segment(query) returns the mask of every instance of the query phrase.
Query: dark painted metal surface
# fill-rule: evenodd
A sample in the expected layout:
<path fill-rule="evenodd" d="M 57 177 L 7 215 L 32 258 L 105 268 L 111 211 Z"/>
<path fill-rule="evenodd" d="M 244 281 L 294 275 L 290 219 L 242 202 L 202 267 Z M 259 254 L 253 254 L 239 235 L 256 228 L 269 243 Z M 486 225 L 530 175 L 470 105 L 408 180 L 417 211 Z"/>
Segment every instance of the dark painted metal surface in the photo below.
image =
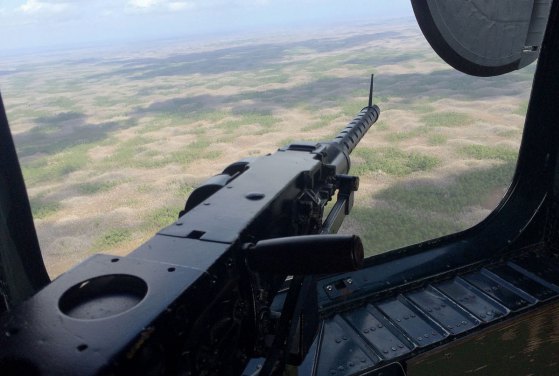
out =
<path fill-rule="evenodd" d="M 506 307 L 486 296 L 480 291 L 459 278 L 454 279 L 449 281 L 439 283 L 434 285 L 434 286 L 465 309 L 484 322 L 489 322 L 497 319 L 511 312 Z"/>
<path fill-rule="evenodd" d="M 405 294 L 408 299 L 415 304 L 416 307 L 423 312 L 425 312 L 434 320 L 451 334 L 458 334 L 473 329 L 480 323 L 478 319 L 473 316 L 470 312 L 464 310 L 455 302 L 449 299 L 442 294 L 431 287 L 427 288 Z"/>
<path fill-rule="evenodd" d="M 375 361 L 365 370 L 372 371 L 393 361 L 416 363 L 415 356 L 431 349 L 446 348 L 458 338 L 477 338 L 477 333 L 484 333 L 496 323 L 500 328 L 519 314 L 539 316 L 539 309 L 547 310 L 545 303 L 552 301 L 555 308 L 553 312 L 559 312 L 559 303 L 556 304 L 557 292 L 545 286 L 550 282 L 530 275 L 541 275 L 544 270 L 550 270 L 554 264 L 531 263 L 531 274 L 518 272 L 509 267 L 520 261 L 548 259 L 539 251 L 526 253 L 508 262 L 502 262 L 448 279 L 413 288 L 394 297 L 365 299 L 360 307 L 325 318 L 315 371 L 307 374 L 324 375 L 326 371 L 336 374 L 355 375 L 361 374 L 344 366 L 344 362 L 353 354 L 364 354 Z M 467 363 L 453 364 L 456 369 L 452 370 L 446 366 L 442 368 L 428 368 L 439 365 L 431 361 L 423 362 L 425 368 L 419 374 L 451 374 L 462 374 L 466 371 L 475 373 L 476 368 L 469 365 L 475 355 L 469 354 L 467 359 L 461 359 Z M 559 340 L 548 336 L 541 340 L 550 342 L 546 346 L 554 346 L 555 351 L 559 351 Z M 472 340 L 482 346 L 496 346 L 499 338 L 495 336 L 493 345 L 487 345 L 484 337 L 480 335 L 481 340 Z M 495 368 L 488 359 L 482 357 L 486 367 Z M 502 346 L 508 346 L 508 341 L 501 339 Z M 514 350 L 513 357 L 521 355 Z M 535 358 L 543 356 L 534 353 Z M 459 353 L 467 352 L 458 348 Z M 468 351 L 474 351 L 471 345 Z M 515 343 L 516 348 L 523 348 Z"/>
<path fill-rule="evenodd" d="M 187 292 L 194 283 L 204 279 L 205 272 L 184 266 L 165 264 L 132 258 L 117 258 L 105 255 L 96 255 L 58 278 L 58 283 L 49 284 L 42 292 L 13 311 L 9 321 L 3 321 L 0 341 L 3 357 L 0 361 L 0 368 L 6 370 L 13 366 L 8 353 L 15 359 L 25 360 L 24 355 L 34 349 L 34 360 L 29 361 L 40 374 L 64 375 L 69 374 L 93 375 L 114 362 L 114 354 L 122 351 L 135 341 L 145 341 L 154 334 L 157 321 L 166 317 L 165 312 L 159 307 L 168 307 L 181 300 L 196 299 L 195 291 Z M 105 311 L 101 319 L 97 310 L 107 311 L 106 304 L 92 305 L 90 315 L 95 317 L 78 317 L 62 312 L 63 296 L 69 286 L 82 288 L 93 278 L 101 276 L 119 276 L 137 277 L 149 287 L 137 302 L 124 311 L 109 314 Z M 82 295 L 82 301 L 99 302 L 115 296 L 114 289 L 107 285 L 107 289 L 101 289 L 90 295 Z M 77 308 L 81 301 L 73 301 L 67 303 Z"/>
<path fill-rule="evenodd" d="M 10 131 L 7 118 L 2 99 L 0 96 L 0 313 L 16 305 L 29 297 L 43 287 L 50 281 L 42 259 L 23 177 Z"/>
<path fill-rule="evenodd" d="M 368 305 L 357 310 L 349 312 L 343 315 L 344 318 L 353 328 L 367 343 L 379 357 L 384 360 L 388 360 L 410 352 L 410 350 L 415 348 L 416 346 L 385 320 L 381 319 L 381 314 L 372 305 Z"/>
<path fill-rule="evenodd" d="M 518 311 L 536 302 L 536 298 L 530 298 L 527 294 L 523 294 L 521 290 L 515 289 L 507 288 L 501 284 L 485 275 L 482 271 L 466 275 L 463 278 L 468 282 L 482 291 L 490 297 L 498 301 L 512 311 Z"/>
<path fill-rule="evenodd" d="M 489 270 L 494 274 L 494 278 L 498 278 L 499 281 L 503 283 L 509 283 L 518 289 L 526 292 L 540 301 L 545 301 L 557 296 L 558 292 L 534 280 L 529 278 L 525 275 L 507 265 L 501 265 Z"/>
<path fill-rule="evenodd" d="M 417 357 L 407 362 L 407 376 L 458 375 L 527 375 L 550 376 L 556 375 L 559 362 L 559 327 L 557 321 L 559 314 L 559 302 L 554 303 L 530 314 L 522 315 L 512 319 L 473 333 L 465 338 L 433 350 Z"/>
<path fill-rule="evenodd" d="M 432 320 L 428 313 L 411 306 L 402 295 L 397 298 L 390 298 L 389 300 L 376 303 L 375 306 L 383 313 L 385 318 L 393 325 L 397 327 L 402 331 L 404 336 L 408 338 L 418 347 L 428 346 L 439 341 L 449 335 L 448 331 Z"/>
<path fill-rule="evenodd" d="M 347 323 L 340 316 L 336 316 L 330 320 L 324 322 L 319 342 L 320 350 L 317 359 L 316 375 L 334 375 L 338 376 L 355 374 L 358 371 L 372 367 L 379 361 L 378 356 L 368 348 L 364 341 L 353 331 L 349 328 Z"/>
<path fill-rule="evenodd" d="M 448 0 L 412 0 L 414 12 L 423 33 L 432 47 L 448 64 L 465 73 L 478 76 L 492 76 L 507 73 L 513 70 L 522 68 L 536 60 L 540 49 L 552 0 L 516 1 L 513 6 L 508 4 L 503 7 L 503 2 Z"/>
<path fill-rule="evenodd" d="M 534 257 L 522 257 L 509 264 L 508 266 L 536 280 L 552 289 L 557 291 L 559 288 L 559 269 L 556 265 L 556 263 L 551 257 L 544 257 L 541 255 L 537 255 Z"/>

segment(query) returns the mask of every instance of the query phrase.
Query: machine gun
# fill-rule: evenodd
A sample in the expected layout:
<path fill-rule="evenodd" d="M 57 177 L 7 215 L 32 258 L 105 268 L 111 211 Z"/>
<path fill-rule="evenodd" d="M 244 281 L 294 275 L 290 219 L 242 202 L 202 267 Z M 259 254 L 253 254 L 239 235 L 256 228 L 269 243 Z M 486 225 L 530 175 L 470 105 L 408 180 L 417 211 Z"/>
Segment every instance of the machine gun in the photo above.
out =
<path fill-rule="evenodd" d="M 265 358 L 260 375 L 279 374 L 286 363 L 300 363 L 314 340 L 318 326 L 318 316 L 315 275 L 356 270 L 363 262 L 363 248 L 359 237 L 334 235 L 352 207 L 354 194 L 358 187 L 358 178 L 346 175 L 350 167 L 349 155 L 368 130 L 378 120 L 380 109 L 372 103 L 373 81 L 371 77 L 369 103 L 333 141 L 316 143 L 306 142 L 293 143 L 265 156 L 233 163 L 193 192 L 176 222 L 158 232 L 155 236 L 126 257 L 95 255 L 61 276 L 31 298 L 3 316 L 0 340 L 0 367 L 3 375 L 22 374 L 77 374 L 81 375 L 158 374 L 204 375 L 221 374 L 240 374 L 251 357 Z M 325 207 L 337 191 L 337 199 L 324 221 Z"/>
<path fill-rule="evenodd" d="M 280 374 L 285 364 L 302 362 L 300 375 L 378 376 L 492 374 L 519 374 L 556 375 L 558 362 L 557 319 L 559 312 L 559 115 L 559 75 L 559 1 L 524 2 L 515 8 L 506 3 L 412 0 L 416 16 L 427 39 L 443 59 L 462 72 L 488 77 L 523 67 L 539 56 L 515 176 L 507 194 L 492 214 L 473 228 L 369 258 L 359 271 L 315 277 L 319 274 L 346 271 L 358 266 L 363 254 L 358 238 L 333 236 L 351 206 L 358 179 L 347 176 L 350 152 L 380 113 L 371 102 L 332 143 L 293 143 L 268 156 L 231 165 L 192 194 L 181 217 L 127 257 L 96 255 L 70 271 L 18 306 L 11 303 L 24 300 L 27 291 L 44 286 L 33 227 L 25 227 L 25 216 L 31 217 L 20 197 L 25 195 L 21 175 L 15 185 L 9 168 L 18 167 L 0 100 L 0 282 L 1 306 L 16 306 L 0 319 L 0 371 L 1 375 L 75 374 L 86 375 L 151 374 Z M 323 222 L 325 206 L 337 189 L 337 201 Z M 24 267 L 8 258 L 12 241 Z M 6 202 L 13 204 L 12 210 L 5 210 Z"/>

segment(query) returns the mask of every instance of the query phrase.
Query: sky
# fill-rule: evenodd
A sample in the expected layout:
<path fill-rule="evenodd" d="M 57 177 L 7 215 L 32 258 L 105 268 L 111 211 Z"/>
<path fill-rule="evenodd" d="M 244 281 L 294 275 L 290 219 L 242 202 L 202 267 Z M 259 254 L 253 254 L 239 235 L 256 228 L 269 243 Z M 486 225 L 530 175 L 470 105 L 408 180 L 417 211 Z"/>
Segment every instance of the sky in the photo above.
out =
<path fill-rule="evenodd" d="M 44 49 L 70 46 L 79 47 L 94 44 L 107 44 L 177 37 L 188 37 L 194 39 L 201 36 L 270 31 L 283 29 L 358 22 L 373 22 L 385 19 L 413 16 L 409 0 L 0 0 L 0 53 L 18 50 Z"/>

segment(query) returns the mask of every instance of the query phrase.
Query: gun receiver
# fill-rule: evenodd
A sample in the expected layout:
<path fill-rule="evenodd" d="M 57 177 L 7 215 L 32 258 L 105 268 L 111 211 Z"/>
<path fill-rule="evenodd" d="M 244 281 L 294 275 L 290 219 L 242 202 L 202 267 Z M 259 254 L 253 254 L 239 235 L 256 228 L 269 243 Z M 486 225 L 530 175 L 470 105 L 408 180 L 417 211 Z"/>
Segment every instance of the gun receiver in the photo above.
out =
<path fill-rule="evenodd" d="M 359 237 L 334 235 L 351 208 L 359 179 L 346 175 L 350 166 L 349 154 L 378 118 L 380 111 L 372 102 L 372 90 L 370 102 L 333 141 L 316 143 L 294 143 L 266 156 L 234 163 L 192 193 L 177 221 L 159 231 L 156 235 L 126 257 L 95 255 L 59 277 L 30 299 L 6 314 L 0 321 L 4 334 L 0 336 L 0 367 L 5 375 L 19 374 L 66 375 L 144 374 L 229 375 L 240 374 L 251 357 L 263 357 L 267 359 L 260 375 L 279 373 L 285 362 L 297 363 L 303 358 L 315 335 L 317 321 L 315 274 L 342 272 L 359 267 L 363 259 L 363 250 Z M 275 297 L 289 275 L 293 275 L 285 301 L 280 305 L 281 315 L 271 308 Z M 338 200 L 323 223 L 324 207 L 338 190 Z"/>

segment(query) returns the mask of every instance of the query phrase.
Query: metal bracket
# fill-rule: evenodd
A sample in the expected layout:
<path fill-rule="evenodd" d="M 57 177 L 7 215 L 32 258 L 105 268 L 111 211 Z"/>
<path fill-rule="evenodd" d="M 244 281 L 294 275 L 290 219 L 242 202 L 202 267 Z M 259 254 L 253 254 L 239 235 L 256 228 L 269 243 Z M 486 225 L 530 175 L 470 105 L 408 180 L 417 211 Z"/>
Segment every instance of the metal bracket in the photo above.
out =
<path fill-rule="evenodd" d="M 358 290 L 358 288 L 351 277 L 347 277 L 338 280 L 330 282 L 329 284 L 323 287 L 323 288 L 328 296 L 331 300 L 337 299 L 351 295 L 354 292 Z"/>

